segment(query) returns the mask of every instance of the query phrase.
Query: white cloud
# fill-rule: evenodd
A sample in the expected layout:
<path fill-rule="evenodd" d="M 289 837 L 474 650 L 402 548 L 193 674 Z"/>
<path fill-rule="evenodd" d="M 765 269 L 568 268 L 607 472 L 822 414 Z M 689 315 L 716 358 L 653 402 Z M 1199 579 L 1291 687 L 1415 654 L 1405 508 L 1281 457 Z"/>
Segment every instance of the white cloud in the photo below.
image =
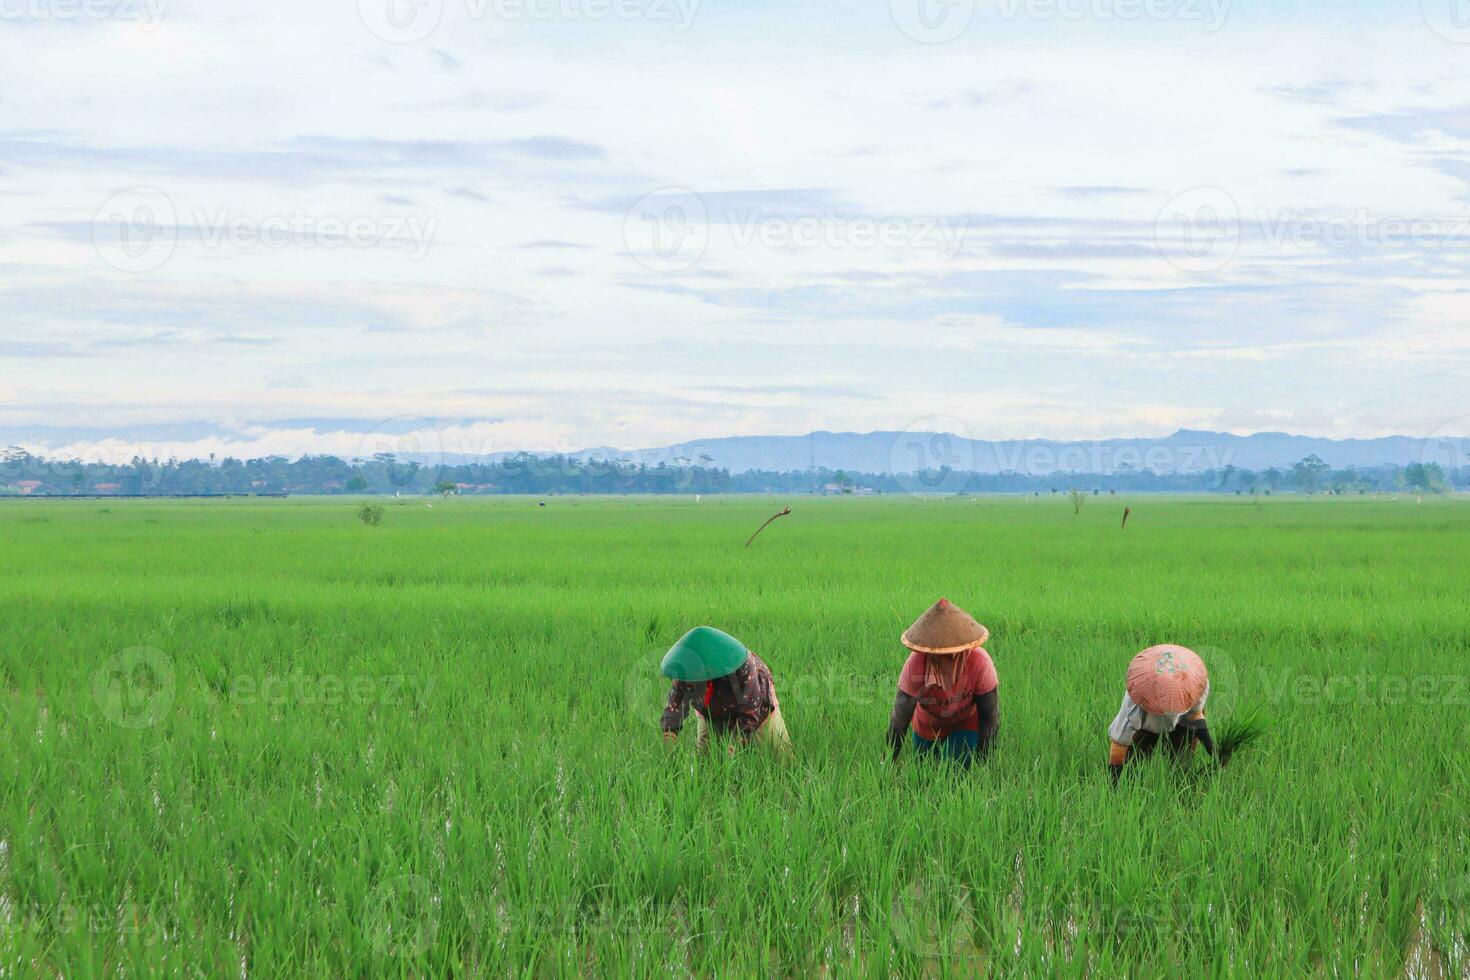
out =
<path fill-rule="evenodd" d="M 900 426 L 930 414 L 957 417 L 978 436 L 1131 434 L 1183 426 L 1270 427 L 1349 434 L 1433 429 L 1470 387 L 1463 280 L 1470 248 L 1270 240 L 1281 218 L 1457 221 L 1466 216 L 1464 52 L 1414 17 L 1233 6 L 1218 32 L 1192 22 L 982 17 L 950 44 L 916 45 L 893 26 L 884 3 L 841 13 L 700 3 L 686 29 L 645 19 L 479 18 L 451 0 L 441 27 L 420 44 L 385 45 L 359 21 L 354 4 L 307 5 L 266 0 L 230 7 L 176 0 L 154 31 L 127 23 L 31 24 L 0 32 L 0 270 L 0 357 L 24 367 L 0 389 L 0 423 L 274 419 L 411 415 L 495 419 L 476 430 L 508 448 L 630 447 L 725 434 Z M 138 274 L 118 269 L 93 243 L 98 208 L 120 191 L 142 185 L 168 196 L 177 243 L 165 263 Z M 1196 241 L 1158 232 L 1161 208 L 1196 186 L 1224 191 L 1240 229 L 1231 259 L 1204 272 L 1179 259 Z M 698 192 L 709 213 L 655 214 L 670 242 L 702 244 L 687 268 L 654 269 L 629 254 L 627 205 L 667 186 Z M 179 444 L 191 452 L 339 448 L 344 434 L 274 428 Z M 431 229 L 420 252 L 396 248 L 383 223 L 407 218 Z M 962 232 L 956 254 L 927 246 L 918 226 L 943 219 Z M 302 214 L 312 232 L 275 245 L 260 230 Z M 382 241 L 344 248 L 336 228 L 371 221 Z M 885 221 L 911 232 L 896 244 L 853 244 Z M 254 229 L 236 238 L 209 233 L 235 221 Z"/>

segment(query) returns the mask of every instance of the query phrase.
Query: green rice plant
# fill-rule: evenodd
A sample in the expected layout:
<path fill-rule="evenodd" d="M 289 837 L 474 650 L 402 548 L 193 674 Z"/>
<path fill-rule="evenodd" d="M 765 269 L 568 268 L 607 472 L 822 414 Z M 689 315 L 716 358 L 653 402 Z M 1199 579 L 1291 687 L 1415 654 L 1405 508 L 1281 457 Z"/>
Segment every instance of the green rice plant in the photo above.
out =
<path fill-rule="evenodd" d="M 1452 501 L 1276 498 L 1150 498 L 1148 526 L 1119 536 L 1116 511 L 1004 499 L 833 498 L 804 500 L 746 551 L 750 531 L 790 501 L 761 498 L 583 498 L 541 510 L 532 498 L 462 498 L 450 507 L 398 507 L 377 534 L 355 528 L 341 500 L 115 501 L 108 516 L 80 501 L 0 500 L 0 774 L 0 971 L 8 975 L 495 976 L 1344 976 L 1465 975 L 1470 884 L 1470 727 L 1464 724 L 1470 653 L 1470 509 Z M 1001 728 L 991 759 L 971 769 L 884 760 L 883 737 L 904 652 L 898 634 L 940 595 L 962 604 L 986 624 L 1000 680 Z M 697 755 L 692 724 L 671 748 L 659 736 L 662 652 L 699 622 L 733 632 L 771 665 L 797 758 L 784 766 L 754 753 Z M 1211 669 L 1217 745 L 1252 715 L 1271 727 L 1244 767 L 1135 765 L 1116 789 L 1106 775 L 1107 733 L 1132 655 L 1164 640 L 1200 649 Z"/>
<path fill-rule="evenodd" d="M 1258 710 L 1253 710 L 1241 715 L 1232 717 L 1221 726 L 1218 733 L 1212 733 L 1216 749 L 1222 761 L 1228 761 L 1241 750 L 1255 744 L 1268 730 L 1268 723 Z"/>

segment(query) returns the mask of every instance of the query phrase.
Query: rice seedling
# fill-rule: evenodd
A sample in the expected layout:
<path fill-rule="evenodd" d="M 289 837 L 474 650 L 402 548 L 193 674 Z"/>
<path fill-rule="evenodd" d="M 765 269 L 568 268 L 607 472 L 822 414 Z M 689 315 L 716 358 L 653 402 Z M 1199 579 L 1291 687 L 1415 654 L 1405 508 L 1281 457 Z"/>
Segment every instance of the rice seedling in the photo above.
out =
<path fill-rule="evenodd" d="M 0 969 L 11 975 L 1008 975 L 1402 976 L 1417 961 L 1465 972 L 1470 728 L 1465 725 L 1470 637 L 1470 509 L 1449 501 L 1150 499 L 1148 521 L 1121 535 L 1112 508 L 1071 509 L 1067 500 L 812 499 L 746 549 L 750 531 L 791 500 L 704 498 L 454 500 L 453 506 L 403 507 L 368 534 L 338 501 L 113 501 L 106 516 L 81 501 L 0 501 L 0 773 Z M 884 731 L 901 662 L 898 633 L 939 596 L 950 596 L 985 621 L 1000 678 L 1001 728 L 990 760 L 972 769 L 885 761 Z M 697 756 L 690 737 L 667 749 L 657 731 L 667 685 L 656 674 L 662 651 L 697 622 L 739 635 L 772 669 L 798 758 L 784 767 L 755 754 Z M 1198 649 L 1209 665 L 1216 738 L 1250 746 L 1248 766 L 1140 765 L 1114 789 L 1106 773 L 1107 734 L 1133 653 L 1167 639 Z"/>
<path fill-rule="evenodd" d="M 1227 761 L 1234 757 L 1239 751 L 1256 743 L 1267 733 L 1268 725 L 1266 720 L 1259 711 L 1251 711 L 1242 715 L 1230 718 L 1219 729 L 1218 733 L 1211 733 L 1221 761 Z"/>

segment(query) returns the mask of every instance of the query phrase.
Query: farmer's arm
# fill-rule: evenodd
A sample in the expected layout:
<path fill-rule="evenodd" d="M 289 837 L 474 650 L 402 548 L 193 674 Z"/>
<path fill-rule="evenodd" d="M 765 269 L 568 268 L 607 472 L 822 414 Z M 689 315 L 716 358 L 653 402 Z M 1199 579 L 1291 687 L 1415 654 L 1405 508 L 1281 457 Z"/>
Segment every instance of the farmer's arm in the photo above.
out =
<path fill-rule="evenodd" d="M 665 740 L 677 739 L 689 712 L 695 686 L 681 681 L 675 681 L 672 686 L 665 709 L 662 716 L 661 726 Z"/>
<path fill-rule="evenodd" d="M 896 696 L 888 730 L 887 739 L 892 751 L 892 759 L 897 760 L 901 752 L 905 735 L 910 726 L 918 702 L 916 698 L 899 690 Z"/>
<path fill-rule="evenodd" d="M 1193 731 L 1208 753 L 1213 757 L 1218 756 L 1205 719 L 1204 710 L 1201 709 L 1183 720 L 1182 724 L 1187 728 Z"/>
<path fill-rule="evenodd" d="M 1130 750 L 1129 746 L 1120 744 L 1114 741 L 1110 741 L 1109 766 L 1111 779 L 1115 785 L 1120 776 Z"/>
<path fill-rule="evenodd" d="M 1116 785 L 1127 760 L 1134 736 L 1142 724 L 1143 713 L 1125 692 L 1118 714 L 1109 727 L 1110 749 L 1108 762 L 1112 783 Z"/>
<path fill-rule="evenodd" d="M 999 726 L 998 687 L 973 699 L 978 712 L 978 752 L 982 759 L 988 755 Z"/>

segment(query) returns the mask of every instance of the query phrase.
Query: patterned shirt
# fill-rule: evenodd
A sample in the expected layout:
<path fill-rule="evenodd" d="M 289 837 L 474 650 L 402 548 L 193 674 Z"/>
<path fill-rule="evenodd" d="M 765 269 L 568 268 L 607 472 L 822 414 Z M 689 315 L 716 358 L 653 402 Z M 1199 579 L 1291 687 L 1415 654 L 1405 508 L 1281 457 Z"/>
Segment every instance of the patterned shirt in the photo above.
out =
<path fill-rule="evenodd" d="M 732 674 L 709 682 L 674 681 L 662 719 L 662 730 L 667 733 L 678 733 L 682 728 L 691 707 L 708 722 L 716 735 L 734 731 L 749 736 L 762 726 L 778 705 L 771 670 L 752 652 L 745 663 Z"/>
<path fill-rule="evenodd" d="M 1115 744 L 1131 747 L 1136 735 L 1140 730 L 1164 735 L 1174 731 L 1181 719 L 1203 713 L 1209 693 L 1208 686 L 1197 703 L 1184 712 L 1168 714 L 1153 714 L 1148 712 L 1125 693 L 1120 710 L 1109 728 L 1109 737 Z"/>

